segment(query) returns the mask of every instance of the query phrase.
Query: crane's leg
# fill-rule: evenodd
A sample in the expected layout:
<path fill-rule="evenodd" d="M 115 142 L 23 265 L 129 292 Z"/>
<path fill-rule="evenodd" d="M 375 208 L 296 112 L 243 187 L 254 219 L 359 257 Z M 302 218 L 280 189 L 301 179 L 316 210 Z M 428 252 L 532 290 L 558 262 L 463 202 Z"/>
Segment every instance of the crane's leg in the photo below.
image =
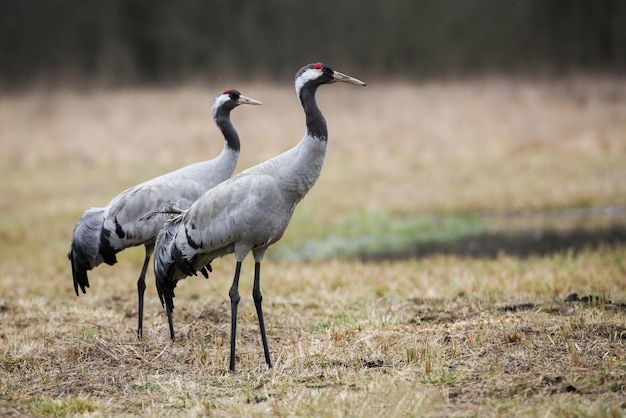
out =
<path fill-rule="evenodd" d="M 150 250 L 146 245 L 146 254 L 143 266 L 139 277 L 137 281 L 138 299 L 138 326 L 137 335 L 139 340 L 143 339 L 142 338 L 143 330 L 143 317 L 144 299 L 144 295 L 146 287 L 145 280 L 146 273 L 149 265 L 149 261 L 151 256 L 153 247 Z"/>
<path fill-rule="evenodd" d="M 229 292 L 229 296 L 231 301 L 231 332 L 230 355 L 230 361 L 229 370 L 233 373 L 235 370 L 235 340 L 236 336 L 237 316 L 237 312 L 238 304 L 240 300 L 240 295 L 238 289 L 240 272 L 241 268 L 241 261 L 237 261 L 234 279 L 231 287 Z"/>
<path fill-rule="evenodd" d="M 173 309 L 169 306 L 166 307 L 168 323 L 170 332 L 171 341 L 174 341 L 175 339 L 174 327 L 173 322 Z"/>
<path fill-rule="evenodd" d="M 255 266 L 255 270 L 253 290 L 253 298 L 255 305 L 257 313 L 261 335 L 265 358 L 266 363 L 268 368 L 272 368 L 272 366 L 267 340 L 266 334 L 263 314 L 262 309 L 262 296 L 260 288 L 260 273 L 261 263 L 256 261 Z"/>

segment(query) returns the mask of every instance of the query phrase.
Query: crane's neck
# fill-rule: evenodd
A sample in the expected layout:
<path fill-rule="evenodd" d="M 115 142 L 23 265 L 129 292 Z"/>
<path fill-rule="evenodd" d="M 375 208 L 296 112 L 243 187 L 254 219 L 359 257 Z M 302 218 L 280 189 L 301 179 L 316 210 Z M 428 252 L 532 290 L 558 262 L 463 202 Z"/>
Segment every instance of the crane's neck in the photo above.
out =
<path fill-rule="evenodd" d="M 299 98 L 303 107 L 306 118 L 306 122 L 307 136 L 311 136 L 322 142 L 326 142 L 328 138 L 328 134 L 326 121 L 316 102 L 315 94 L 319 84 L 308 83 L 299 91 Z"/>
<path fill-rule="evenodd" d="M 315 95 L 318 85 L 314 83 L 308 83 L 297 93 L 303 107 L 306 119 L 306 131 L 303 139 L 297 146 L 285 154 L 286 164 L 281 176 L 283 190 L 295 204 L 304 197 L 313 186 L 319 177 L 327 148 L 328 137 L 327 124 L 316 102 Z"/>
<path fill-rule="evenodd" d="M 306 121 L 306 132 L 299 144 L 287 151 L 275 157 L 245 171 L 244 173 L 254 173 L 266 175 L 270 175 L 274 178 L 286 201 L 291 203 L 293 208 L 311 189 L 319 177 L 322 168 L 327 146 L 328 134 L 326 122 L 315 100 L 315 93 L 319 85 L 313 82 L 309 82 L 296 92 L 304 110 Z"/>
<path fill-rule="evenodd" d="M 214 117 L 215 122 L 218 127 L 221 131 L 224 137 L 225 141 L 225 150 L 229 149 L 238 153 L 240 150 L 240 143 L 238 134 L 233 125 L 230 118 L 230 113 L 231 109 L 221 108 L 215 112 Z"/>

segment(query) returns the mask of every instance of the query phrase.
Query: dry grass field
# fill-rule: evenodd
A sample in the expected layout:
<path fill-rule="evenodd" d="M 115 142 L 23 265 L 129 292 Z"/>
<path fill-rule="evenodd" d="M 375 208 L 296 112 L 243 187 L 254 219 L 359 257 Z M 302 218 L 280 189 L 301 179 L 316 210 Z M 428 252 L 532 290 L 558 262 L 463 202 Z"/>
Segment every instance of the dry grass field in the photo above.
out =
<path fill-rule="evenodd" d="M 234 270 L 232 255 L 216 261 L 210 280 L 192 277 L 178 285 L 175 316 L 179 339 L 170 343 L 165 316 L 152 285 L 147 288 L 145 340 L 136 340 L 136 279 L 144 256 L 141 247 L 122 252 L 116 267 L 100 266 L 91 272 L 88 294 L 75 297 L 67 254 L 73 225 L 87 207 L 103 205 L 123 189 L 164 172 L 218 154 L 223 142 L 210 118 L 211 98 L 228 86 L 263 102 L 264 106 L 239 108 L 231 115 L 243 142 L 237 171 L 284 151 L 301 139 L 305 121 L 291 85 L 250 84 L 145 90 L 89 91 L 42 90 L 0 97 L 0 416 L 72 416 L 585 416 L 616 417 L 626 415 L 626 245 L 617 242 L 527 256 L 501 251 L 494 257 L 469 257 L 453 254 L 362 261 L 355 254 L 328 258 L 333 252 L 288 256 L 295 247 L 384 236 L 374 249 L 407 245 L 446 226 L 454 236 L 474 227 L 474 214 L 565 211 L 569 208 L 597 208 L 617 214 L 612 221 L 623 222 L 626 199 L 626 84 L 620 79 L 577 77 L 559 80 L 483 80 L 415 84 L 369 82 L 367 88 L 341 85 L 321 87 L 317 97 L 330 127 L 329 149 L 321 179 L 298 208 L 285 238 L 267 253 L 262 285 L 270 348 L 276 367 L 265 370 L 251 291 L 253 264 L 244 262 L 237 373 L 228 373 L 229 316 L 228 291 Z"/>

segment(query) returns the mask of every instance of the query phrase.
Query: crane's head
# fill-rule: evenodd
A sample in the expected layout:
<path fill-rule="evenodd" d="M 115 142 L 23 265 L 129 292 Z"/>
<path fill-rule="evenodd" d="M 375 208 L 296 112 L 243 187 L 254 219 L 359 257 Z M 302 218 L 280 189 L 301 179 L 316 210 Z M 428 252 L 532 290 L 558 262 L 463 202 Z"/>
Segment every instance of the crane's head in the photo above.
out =
<path fill-rule="evenodd" d="M 241 94 L 238 90 L 234 89 L 226 89 L 216 97 L 213 104 L 212 109 L 214 115 L 220 110 L 225 111 L 223 110 L 229 111 L 242 104 L 255 105 L 261 105 L 262 102 L 252 99 Z"/>
<path fill-rule="evenodd" d="M 318 62 L 304 66 L 296 73 L 295 80 L 295 84 L 298 95 L 302 88 L 310 83 L 316 86 L 337 82 L 344 82 L 364 86 L 367 84 L 360 80 L 334 70 L 326 64 Z"/>

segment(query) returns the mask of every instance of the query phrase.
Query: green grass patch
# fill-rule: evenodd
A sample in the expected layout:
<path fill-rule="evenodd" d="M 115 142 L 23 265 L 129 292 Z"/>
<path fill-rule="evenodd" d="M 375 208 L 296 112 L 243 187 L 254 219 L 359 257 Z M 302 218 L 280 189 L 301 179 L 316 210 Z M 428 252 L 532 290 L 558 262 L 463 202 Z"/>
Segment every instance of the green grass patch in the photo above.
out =
<path fill-rule="evenodd" d="M 31 409 L 34 414 L 55 417 L 67 417 L 74 416 L 78 414 L 83 414 L 96 411 L 97 407 L 94 402 L 87 398 L 74 397 L 71 397 L 58 400 L 56 399 L 42 399 L 34 402 Z"/>
<path fill-rule="evenodd" d="M 358 317 L 351 313 L 343 312 L 338 314 L 330 316 L 329 318 L 319 322 L 313 324 L 312 329 L 315 330 L 343 329 L 348 328 L 358 331 L 362 329 L 362 326 L 359 322 Z"/>
<path fill-rule="evenodd" d="M 470 235 L 484 233 L 487 227 L 479 217 L 471 215 L 451 215 L 443 217 L 422 215 L 416 216 L 398 216 L 389 212 L 357 212 L 337 225 L 327 227 L 318 225 L 315 231 L 311 234 L 286 237 L 286 241 L 270 253 L 273 258 L 296 260 L 365 257 L 396 252 L 415 244 L 427 242 L 443 242 L 455 240 Z M 300 231 L 307 228 L 304 224 L 311 224 L 315 221 L 305 213 L 303 216 L 294 217 L 293 229 Z"/>

